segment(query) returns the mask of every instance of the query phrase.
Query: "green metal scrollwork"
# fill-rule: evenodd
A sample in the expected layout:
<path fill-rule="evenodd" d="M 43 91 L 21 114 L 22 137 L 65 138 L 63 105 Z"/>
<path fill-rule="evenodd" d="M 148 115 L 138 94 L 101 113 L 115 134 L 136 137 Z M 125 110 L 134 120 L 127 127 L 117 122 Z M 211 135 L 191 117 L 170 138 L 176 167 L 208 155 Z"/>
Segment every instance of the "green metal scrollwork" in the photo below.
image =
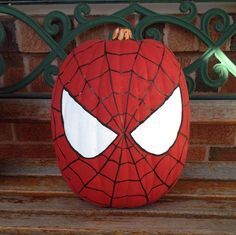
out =
<path fill-rule="evenodd" d="M 57 74 L 59 70 L 56 65 L 52 64 L 56 58 L 64 59 L 67 55 L 65 51 L 66 46 L 79 35 L 93 28 L 106 24 L 116 24 L 120 26 L 129 28 L 133 31 L 135 40 L 142 40 L 144 36 L 158 40 L 162 37 L 159 30 L 152 25 L 160 23 L 166 23 L 176 25 L 185 29 L 193 34 L 209 48 L 197 59 L 191 64 L 184 68 L 184 71 L 189 89 L 189 94 L 195 90 L 196 86 L 195 80 L 190 76 L 194 71 L 198 70 L 201 78 L 205 85 L 212 87 L 220 87 L 227 81 L 229 73 L 236 75 L 236 66 L 226 55 L 220 48 L 226 41 L 236 34 L 236 23 L 230 21 L 230 17 L 223 9 L 210 9 L 201 17 L 201 25 L 199 28 L 192 23 L 197 15 L 197 10 L 196 5 L 192 2 L 181 2 L 179 9 L 183 15 L 178 17 L 171 15 L 160 14 L 142 6 L 134 0 L 129 6 L 108 16 L 104 16 L 93 19 L 88 18 L 91 10 L 88 4 L 79 4 L 74 11 L 74 19 L 78 22 L 78 26 L 72 29 L 71 20 L 67 15 L 59 11 L 51 11 L 44 19 L 43 27 L 41 26 L 30 17 L 18 10 L 12 7 L 4 5 L 0 5 L 0 13 L 7 14 L 13 16 L 27 24 L 47 43 L 51 50 L 44 59 L 30 74 L 14 85 L 0 88 L 0 94 L 8 94 L 16 91 L 24 87 L 33 81 L 43 72 L 45 80 L 48 85 L 53 86 L 54 81 L 52 76 Z M 214 30 L 222 34 L 217 41 L 211 40 L 211 35 L 209 31 L 210 21 L 216 17 L 220 20 L 214 24 Z M 219 79 L 211 79 L 208 72 L 208 63 L 211 57 L 215 57 L 219 62 L 214 65 L 213 70 Z M 125 18 L 133 13 L 137 13 L 141 15 L 141 19 L 134 29 L 127 19 Z M 4 37 L 5 33 L 3 25 L 0 24 L 0 43 L 4 42 Z M 0 56 L 0 74 L 4 73 L 5 64 L 3 58 Z M 60 34 L 61 38 L 54 39 Z"/>
<path fill-rule="evenodd" d="M 3 73 L 4 75 L 5 69 L 5 62 L 1 54 L 0 56 L 0 77 Z M 2 24 L 0 24 L 0 46 L 3 42 L 5 37 L 5 32 L 4 28 Z"/>
<path fill-rule="evenodd" d="M 62 39 L 64 39 L 71 31 L 71 22 L 68 16 L 61 12 L 57 11 L 54 11 L 50 13 L 44 18 L 44 28 L 48 34 L 52 35 L 53 36 L 58 34 L 60 29 L 57 23 L 52 23 L 56 20 L 62 23 L 63 27 L 63 34 Z"/>

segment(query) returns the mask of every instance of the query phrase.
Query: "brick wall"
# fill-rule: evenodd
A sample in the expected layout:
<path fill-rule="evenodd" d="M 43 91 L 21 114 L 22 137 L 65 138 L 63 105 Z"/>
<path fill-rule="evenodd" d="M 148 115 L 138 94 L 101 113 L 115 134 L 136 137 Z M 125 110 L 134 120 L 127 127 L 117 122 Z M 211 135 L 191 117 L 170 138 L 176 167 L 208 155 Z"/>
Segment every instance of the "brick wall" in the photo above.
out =
<path fill-rule="evenodd" d="M 5 103 L 0 104 L 1 111 L 0 118 L 0 156 L 16 157 L 24 155 L 26 157 L 54 157 L 51 139 L 49 117 L 49 105 L 44 101 L 38 101 L 37 106 L 31 105 L 27 106 L 24 101 L 20 104 L 12 104 L 9 106 Z M 30 28 L 20 21 L 9 17 L 1 17 L 0 20 L 4 25 L 7 33 L 7 37 L 5 42 L 0 49 L 6 61 L 7 67 L 7 71 L 0 79 L 0 85 L 4 86 L 12 84 L 20 80 L 26 75 L 30 73 L 42 60 L 50 50 L 46 44 Z M 212 123 L 210 119 L 206 122 L 202 122 L 201 119 L 191 123 L 191 135 L 190 146 L 188 156 L 188 161 L 236 161 L 236 120 L 230 121 L 223 120 Z M 206 48 L 197 38 L 183 29 L 174 26 L 162 24 L 156 27 L 160 29 L 164 43 L 170 47 L 175 53 L 184 67 L 197 58 Z M 95 38 L 107 38 L 109 33 L 114 27 L 111 26 L 101 26 L 86 33 L 77 38 L 68 46 L 67 52 L 76 45 L 88 39 Z M 194 74 L 197 84 L 197 92 L 212 93 L 222 92 L 227 93 L 236 92 L 236 80 L 231 76 L 228 81 L 222 88 L 216 89 L 206 87 L 201 83 L 198 72 Z M 40 77 L 20 92 L 51 92 L 51 89 L 45 84 L 42 74 Z M 236 61 L 236 34 L 231 40 L 226 42 L 222 48 L 233 61 Z M 129 18 L 133 23 L 137 21 L 137 16 Z M 42 17 L 38 16 L 33 18 L 42 23 Z M 213 39 L 219 36 L 211 29 Z M 236 15 L 232 15 L 232 19 L 236 20 Z M 194 22 L 199 25 L 199 18 Z M 197 113 L 192 112 L 192 118 Z M 53 63 L 62 63 L 58 60 Z M 228 110 L 228 115 L 230 115 L 230 110 Z M 227 114 L 222 114 L 223 117 Z M 206 110 L 206 117 L 208 111 Z"/>
<path fill-rule="evenodd" d="M 48 158 L 55 157 L 54 151 L 52 146 L 50 126 L 50 102 L 47 100 L 22 100 L 21 102 L 17 102 L 14 100 L 4 100 L 0 102 L 0 131 L 0 159 L 7 156 L 9 158 L 22 156 L 27 157 Z M 191 126 L 190 145 L 188 155 L 188 162 L 228 161 L 236 161 L 236 105 L 233 101 L 227 108 L 225 101 L 222 101 L 220 106 L 217 101 L 207 101 L 202 110 L 204 114 L 199 114 L 199 109 L 203 105 L 198 101 L 191 104 Z M 212 108 L 216 111 L 211 112 Z"/>
<path fill-rule="evenodd" d="M 5 43 L 0 47 L 0 51 L 6 60 L 7 68 L 5 75 L 0 78 L 0 85 L 10 85 L 22 79 L 26 75 L 33 71 L 33 70 L 43 59 L 50 50 L 50 49 L 42 39 L 28 26 L 24 23 L 11 17 L 1 17 L 0 20 L 4 25 L 7 37 Z M 161 24 L 159 25 L 154 25 L 161 31 L 163 42 L 173 50 L 183 66 L 188 65 L 201 55 L 202 52 L 206 50 L 206 46 L 193 35 L 184 29 L 176 26 L 165 24 Z M 91 30 L 72 41 L 66 49 L 67 52 L 83 41 L 90 39 L 108 38 L 109 32 L 113 30 L 114 26 L 105 25 Z M 200 76 L 197 72 L 192 75 L 197 83 L 197 93 L 202 92 L 207 93 L 211 92 L 216 93 L 232 93 L 236 91 L 236 81 L 231 74 L 227 83 L 219 89 L 206 87 L 201 81 Z M 51 90 L 45 83 L 42 74 L 41 76 L 31 84 L 21 90 L 21 92 L 50 92 Z M 232 39 L 227 41 L 222 47 L 232 61 L 236 61 L 236 34 Z M 210 28 L 212 38 L 216 40 L 219 36 L 219 33 L 216 33 L 213 28 L 214 21 L 212 21 Z M 129 17 L 130 22 L 134 24 L 138 22 L 138 16 L 133 16 Z M 32 17 L 41 24 L 43 20 L 43 16 Z M 198 17 L 194 22 L 194 24 L 199 25 L 200 17 L 199 15 Z M 232 13 L 232 19 L 236 21 L 236 15 Z M 215 77 L 211 72 L 211 66 L 209 66 L 210 76 Z M 60 64 L 61 60 L 56 60 L 54 64 Z M 75 21 L 71 23 L 75 25 Z M 211 64 L 214 62 L 213 59 Z"/>

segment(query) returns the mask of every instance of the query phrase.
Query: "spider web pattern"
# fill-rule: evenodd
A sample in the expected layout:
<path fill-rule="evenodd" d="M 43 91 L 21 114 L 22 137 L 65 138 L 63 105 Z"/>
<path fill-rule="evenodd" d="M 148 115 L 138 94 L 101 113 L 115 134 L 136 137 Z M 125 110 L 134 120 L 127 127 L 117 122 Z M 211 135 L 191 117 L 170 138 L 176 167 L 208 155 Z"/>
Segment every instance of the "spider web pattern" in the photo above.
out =
<path fill-rule="evenodd" d="M 158 42 L 152 40 L 134 41 L 89 41 L 76 48 L 67 58 L 63 64 L 53 91 L 52 104 L 52 129 L 58 163 L 62 173 L 69 186 L 85 200 L 107 207 L 133 207 L 148 204 L 156 201 L 169 190 L 177 181 L 185 161 L 188 147 L 189 125 L 189 107 L 188 94 L 184 76 L 180 66 L 170 50 Z M 119 135 L 108 148 L 94 159 L 86 159 L 73 149 L 65 134 L 61 109 L 63 89 L 88 112 L 99 120 L 104 125 Z M 168 152 L 158 156 L 147 152 L 137 145 L 130 135 L 133 130 L 142 123 L 168 99 L 177 86 L 181 88 L 182 102 L 182 122 L 175 142 Z"/>

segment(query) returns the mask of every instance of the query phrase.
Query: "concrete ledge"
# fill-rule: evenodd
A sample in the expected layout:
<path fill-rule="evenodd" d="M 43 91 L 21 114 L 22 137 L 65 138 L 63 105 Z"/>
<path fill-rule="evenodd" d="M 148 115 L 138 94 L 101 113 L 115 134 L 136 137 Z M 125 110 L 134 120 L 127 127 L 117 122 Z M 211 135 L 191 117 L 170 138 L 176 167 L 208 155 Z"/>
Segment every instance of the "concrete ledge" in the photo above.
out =
<path fill-rule="evenodd" d="M 22 120 L 43 121 L 50 121 L 50 99 L 0 99 L 0 121 L 18 121 Z M 217 123 L 236 124 L 236 101 L 228 100 L 193 100 L 191 103 L 191 123 Z"/>
<path fill-rule="evenodd" d="M 48 158 L 36 157 L 32 158 L 21 156 L 18 157 L 22 160 L 20 162 L 18 158 L 0 157 L 1 164 L 0 169 L 0 176 L 35 176 L 35 177 L 40 176 L 60 176 L 61 174 L 57 166 L 56 158 Z M 190 163 L 186 163 L 182 172 L 181 179 L 188 180 L 203 180 L 236 181 L 236 162 L 232 162 L 212 162 Z"/>

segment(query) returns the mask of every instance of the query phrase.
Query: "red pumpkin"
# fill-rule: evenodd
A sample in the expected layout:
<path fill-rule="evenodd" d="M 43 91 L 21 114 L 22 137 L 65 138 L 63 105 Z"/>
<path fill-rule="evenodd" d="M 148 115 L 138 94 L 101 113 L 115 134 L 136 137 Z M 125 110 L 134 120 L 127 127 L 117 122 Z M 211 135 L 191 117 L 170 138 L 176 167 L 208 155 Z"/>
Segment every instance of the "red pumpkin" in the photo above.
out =
<path fill-rule="evenodd" d="M 61 66 L 60 73 L 54 87 L 52 101 L 52 129 L 56 153 L 60 169 L 64 178 L 73 191 L 83 199 L 102 206 L 120 208 L 142 206 L 156 201 L 170 190 L 177 181 L 184 165 L 188 148 L 189 132 L 189 98 L 184 75 L 179 63 L 171 51 L 161 43 L 153 40 L 136 41 L 132 40 L 120 41 L 110 41 L 96 40 L 85 42 L 72 51 Z"/>

